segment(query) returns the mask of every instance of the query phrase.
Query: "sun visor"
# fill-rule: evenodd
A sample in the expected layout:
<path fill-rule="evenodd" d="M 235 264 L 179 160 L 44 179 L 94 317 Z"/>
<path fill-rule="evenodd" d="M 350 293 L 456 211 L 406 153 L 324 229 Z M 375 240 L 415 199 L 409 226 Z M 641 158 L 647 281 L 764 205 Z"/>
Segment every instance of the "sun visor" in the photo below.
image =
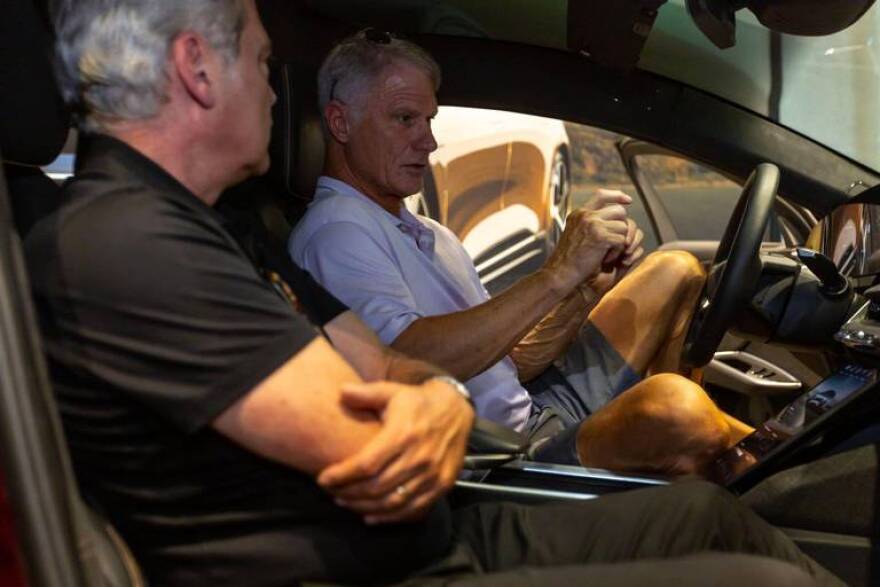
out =
<path fill-rule="evenodd" d="M 647 38 L 652 28 L 659 9 L 668 0 L 630 0 L 626 2 L 614 1 L 602 1 L 570 2 L 568 6 L 568 46 L 602 65 L 625 70 L 634 67 L 638 61 Z"/>

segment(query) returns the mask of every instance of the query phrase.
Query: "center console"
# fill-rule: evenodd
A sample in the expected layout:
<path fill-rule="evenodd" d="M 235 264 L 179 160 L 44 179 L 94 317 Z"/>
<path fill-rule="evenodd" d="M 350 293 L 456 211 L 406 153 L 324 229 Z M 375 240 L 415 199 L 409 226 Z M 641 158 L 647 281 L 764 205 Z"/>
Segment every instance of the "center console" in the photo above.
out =
<path fill-rule="evenodd" d="M 850 428 L 847 422 L 862 418 L 880 408 L 879 374 L 877 369 L 851 361 L 796 399 L 715 461 L 709 471 L 708 477 L 740 494 L 772 474 L 795 463 L 795 458 L 804 451 L 816 446 L 827 434 Z M 604 470 L 516 460 L 491 469 L 470 471 L 468 478 L 459 481 L 457 495 L 467 501 L 506 499 L 525 502 L 590 499 L 613 492 L 667 484 L 668 480 L 661 477 L 633 474 L 622 474 Z M 860 332 L 858 312 L 840 332 Z"/>
<path fill-rule="evenodd" d="M 779 469 L 796 454 L 817 440 L 828 430 L 831 423 L 858 412 L 876 407 L 880 396 L 876 389 L 878 374 L 876 369 L 852 363 L 846 365 L 789 404 L 775 417 L 766 422 L 720 457 L 711 469 L 710 478 L 737 491 L 744 491 Z"/>

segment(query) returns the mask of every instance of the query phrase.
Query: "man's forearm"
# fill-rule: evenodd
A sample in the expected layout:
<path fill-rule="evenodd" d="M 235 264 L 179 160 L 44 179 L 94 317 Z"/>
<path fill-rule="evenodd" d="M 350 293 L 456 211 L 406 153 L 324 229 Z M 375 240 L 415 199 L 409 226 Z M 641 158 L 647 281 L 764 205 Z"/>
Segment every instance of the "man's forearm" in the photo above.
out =
<path fill-rule="evenodd" d="M 375 381 L 384 380 L 407 384 L 417 385 L 433 377 L 449 374 L 427 362 L 411 358 L 382 344 L 373 331 L 353 313 L 349 311 L 338 316 L 324 327 L 325 332 L 336 349 L 355 369 L 364 381 Z"/>
<path fill-rule="evenodd" d="M 395 351 L 389 350 L 389 360 L 385 379 L 396 382 L 414 385 L 420 384 L 433 377 L 449 375 L 450 374 L 430 363 L 417 359 L 413 359 Z"/>
<path fill-rule="evenodd" d="M 524 382 L 530 381 L 541 373 L 567 348 L 582 326 L 590 311 L 598 301 L 598 297 L 590 289 L 578 288 L 549 313 L 511 350 L 510 355 L 517 367 L 520 380 Z"/>
<path fill-rule="evenodd" d="M 512 287 L 491 300 L 467 310 L 450 314 L 421 318 L 409 326 L 390 346 L 407 355 L 433 363 L 459 379 L 466 380 L 480 373 L 506 356 L 525 334 L 529 331 L 570 292 L 560 286 L 549 271 L 541 270 L 524 278 Z"/>

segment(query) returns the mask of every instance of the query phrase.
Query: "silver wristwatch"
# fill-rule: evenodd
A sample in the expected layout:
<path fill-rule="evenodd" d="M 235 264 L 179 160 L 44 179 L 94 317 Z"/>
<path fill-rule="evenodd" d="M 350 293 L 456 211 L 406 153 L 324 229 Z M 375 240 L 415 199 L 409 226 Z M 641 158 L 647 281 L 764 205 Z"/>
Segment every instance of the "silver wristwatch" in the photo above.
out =
<path fill-rule="evenodd" d="M 440 375 L 429 378 L 428 381 L 439 381 L 447 384 L 464 397 L 469 403 L 473 404 L 471 396 L 467 388 L 459 381 L 453 377 L 446 375 Z"/>

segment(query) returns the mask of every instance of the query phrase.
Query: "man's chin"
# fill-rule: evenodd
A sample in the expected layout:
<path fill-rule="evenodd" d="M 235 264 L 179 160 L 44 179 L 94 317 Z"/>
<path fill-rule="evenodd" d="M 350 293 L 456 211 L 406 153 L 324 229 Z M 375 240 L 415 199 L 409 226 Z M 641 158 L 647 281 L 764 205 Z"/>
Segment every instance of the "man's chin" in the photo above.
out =
<path fill-rule="evenodd" d="M 258 162 L 250 166 L 250 176 L 260 176 L 266 174 L 269 170 L 271 161 L 267 152 Z"/>
<path fill-rule="evenodd" d="M 267 173 L 270 167 L 271 162 L 268 153 L 259 164 L 258 164 L 255 175 L 263 175 Z"/>
<path fill-rule="evenodd" d="M 236 185 L 245 181 L 250 178 L 257 176 L 262 176 L 268 172 L 270 165 L 270 160 L 267 154 L 264 158 L 258 161 L 243 165 L 237 169 L 237 174 L 233 177 L 229 178 L 229 187 Z"/>
<path fill-rule="evenodd" d="M 401 185 L 397 192 L 398 196 L 401 198 L 405 198 L 416 194 L 422 191 L 424 183 L 421 179 L 417 182 L 408 182 L 404 185 Z"/>

